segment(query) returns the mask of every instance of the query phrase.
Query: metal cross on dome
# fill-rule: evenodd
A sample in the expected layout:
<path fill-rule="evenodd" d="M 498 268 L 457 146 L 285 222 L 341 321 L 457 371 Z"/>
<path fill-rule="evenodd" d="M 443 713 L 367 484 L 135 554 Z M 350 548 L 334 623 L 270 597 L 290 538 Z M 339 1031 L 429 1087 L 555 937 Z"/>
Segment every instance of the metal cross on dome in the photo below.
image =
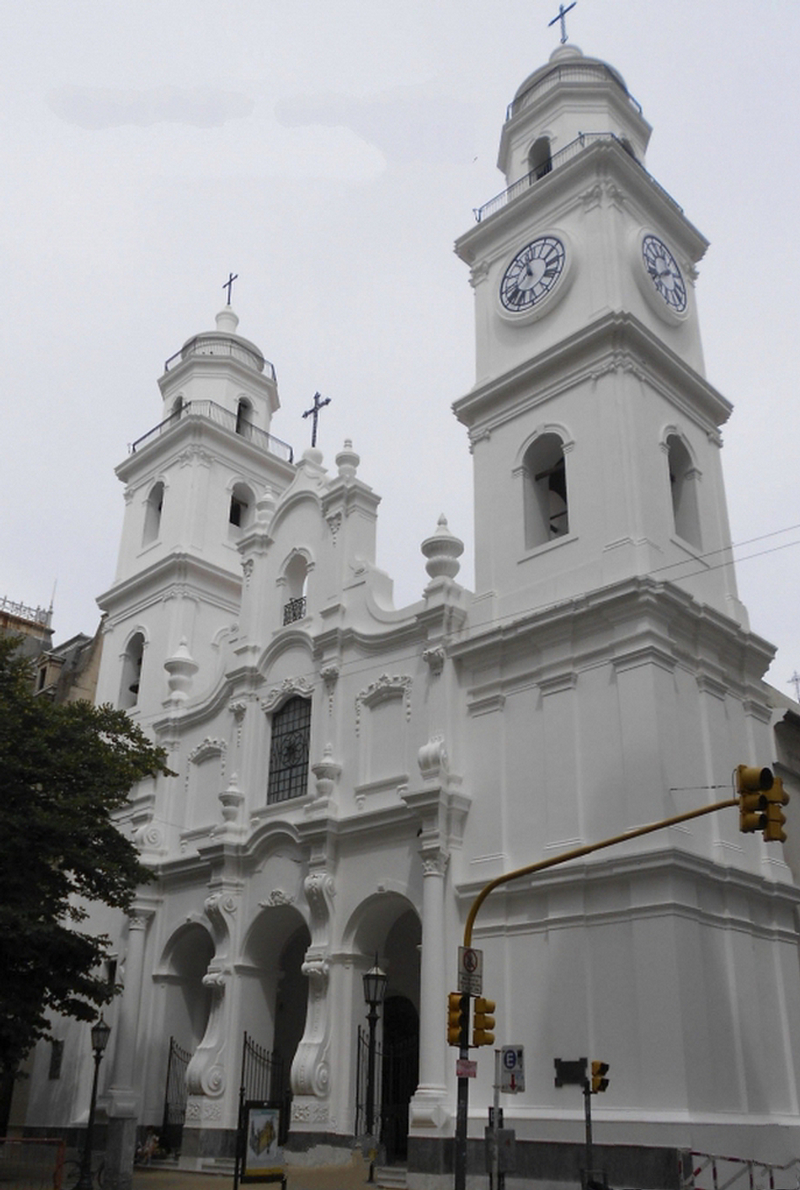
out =
<path fill-rule="evenodd" d="M 331 402 L 331 398 L 326 398 L 322 399 L 320 393 L 316 392 L 314 396 L 314 403 L 313 407 L 302 414 L 304 419 L 310 416 L 313 418 L 312 427 L 312 439 L 311 443 L 312 447 L 316 446 L 319 410 Z"/>
<path fill-rule="evenodd" d="M 548 23 L 548 28 L 560 21 L 561 27 L 561 35 L 560 40 L 563 45 L 567 40 L 566 24 L 565 20 L 566 14 L 576 6 L 577 0 L 573 0 L 573 2 L 566 7 L 562 4 L 559 5 L 559 14 Z"/>
<path fill-rule="evenodd" d="M 231 272 L 227 281 L 222 287 L 223 289 L 227 289 L 227 304 L 231 305 L 231 295 L 233 283 L 238 278 L 238 274 L 235 275 Z"/>

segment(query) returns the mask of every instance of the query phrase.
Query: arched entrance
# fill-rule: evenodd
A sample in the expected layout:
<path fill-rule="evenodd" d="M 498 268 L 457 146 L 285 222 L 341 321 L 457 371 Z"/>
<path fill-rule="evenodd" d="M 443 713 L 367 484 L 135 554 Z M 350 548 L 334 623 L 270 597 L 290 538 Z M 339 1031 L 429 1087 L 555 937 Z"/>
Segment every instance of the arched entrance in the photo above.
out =
<path fill-rule="evenodd" d="M 407 1157 L 409 1104 L 418 1082 L 420 966 L 421 923 L 417 913 L 406 898 L 396 894 L 385 894 L 361 907 L 362 916 L 355 933 L 356 948 L 365 956 L 376 957 L 387 976 L 386 991 L 377 1029 L 376 1097 L 375 1110 L 379 1126 L 379 1139 L 383 1159 L 388 1163 L 404 1163 Z M 366 1119 L 368 1039 L 366 1027 L 361 1026 L 358 1037 L 357 1088 L 355 1126 L 357 1135 L 363 1132 Z"/>
<path fill-rule="evenodd" d="M 310 933 L 301 915 L 292 906 L 280 905 L 263 910 L 255 920 L 249 932 L 240 971 L 243 979 L 242 1008 L 243 1031 L 254 1040 L 260 1049 L 270 1053 L 275 1076 L 270 1078 L 271 1093 L 281 1095 L 285 1101 L 283 1128 L 288 1128 L 290 1100 L 290 1076 L 292 1061 L 304 1031 L 308 996 L 308 978 L 302 973 L 302 963 L 310 942 Z M 246 1096 L 259 1097 L 262 1092 L 245 1087 Z"/>

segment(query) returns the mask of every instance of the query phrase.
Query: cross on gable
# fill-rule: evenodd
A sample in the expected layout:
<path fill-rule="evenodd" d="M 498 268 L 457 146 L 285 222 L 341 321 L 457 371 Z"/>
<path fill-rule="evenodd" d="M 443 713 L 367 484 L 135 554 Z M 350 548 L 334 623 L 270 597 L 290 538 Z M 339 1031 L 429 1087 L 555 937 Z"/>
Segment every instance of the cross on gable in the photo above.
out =
<path fill-rule="evenodd" d="M 316 446 L 319 411 L 331 402 L 331 398 L 327 398 L 321 399 L 320 393 L 316 392 L 314 396 L 314 403 L 313 407 L 302 414 L 304 419 L 310 416 L 313 418 L 312 427 L 312 438 L 311 442 L 312 448 Z"/>
<path fill-rule="evenodd" d="M 567 40 L 566 25 L 565 18 L 567 13 L 576 6 L 577 0 L 573 0 L 573 2 L 566 7 L 562 4 L 559 5 L 559 14 L 548 23 L 548 28 L 560 21 L 561 27 L 561 35 L 560 40 L 563 45 Z"/>

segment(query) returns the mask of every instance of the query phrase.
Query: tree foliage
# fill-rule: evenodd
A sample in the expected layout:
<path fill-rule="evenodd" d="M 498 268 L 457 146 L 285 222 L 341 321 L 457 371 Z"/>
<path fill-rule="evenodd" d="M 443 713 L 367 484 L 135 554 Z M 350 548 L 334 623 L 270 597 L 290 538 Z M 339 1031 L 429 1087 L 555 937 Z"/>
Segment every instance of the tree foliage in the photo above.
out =
<path fill-rule="evenodd" d="M 134 844 L 114 824 L 114 813 L 124 807 L 131 787 L 145 777 L 167 772 L 164 750 L 153 745 L 123 711 L 82 701 L 57 705 L 33 694 L 30 665 L 15 653 L 19 638 L 0 636 L 0 1070 L 13 1071 L 37 1038 L 47 1034 L 51 1012 L 89 1021 L 96 1017 L 98 1008 L 114 994 L 102 965 L 110 940 L 81 930 L 91 900 L 124 910 L 130 907 L 136 888 L 151 878 L 151 872 L 140 864 Z"/>

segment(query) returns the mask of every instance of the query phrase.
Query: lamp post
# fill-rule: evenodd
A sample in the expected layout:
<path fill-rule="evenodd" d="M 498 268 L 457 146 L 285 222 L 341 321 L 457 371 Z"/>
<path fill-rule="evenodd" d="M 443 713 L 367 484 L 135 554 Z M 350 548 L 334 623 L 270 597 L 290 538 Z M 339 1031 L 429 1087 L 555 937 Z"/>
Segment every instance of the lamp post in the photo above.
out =
<path fill-rule="evenodd" d="M 368 1137 L 374 1137 L 375 1093 L 375 1064 L 376 1048 L 375 1029 L 379 1016 L 378 1009 L 384 1000 L 388 976 L 378 966 L 376 953 L 374 967 L 363 975 L 364 998 L 369 1008 L 367 1019 L 369 1026 L 367 1083 L 366 1130 Z M 374 1145 L 373 1143 L 368 1182 L 374 1182 Z"/>
<path fill-rule="evenodd" d="M 75 1185 L 74 1190 L 92 1190 L 92 1148 L 94 1121 L 97 1095 L 99 1066 L 107 1046 L 111 1030 L 110 1026 L 106 1023 L 101 1015 L 97 1022 L 91 1028 L 91 1041 L 94 1058 L 94 1072 L 86 1137 L 78 1181 Z"/>

